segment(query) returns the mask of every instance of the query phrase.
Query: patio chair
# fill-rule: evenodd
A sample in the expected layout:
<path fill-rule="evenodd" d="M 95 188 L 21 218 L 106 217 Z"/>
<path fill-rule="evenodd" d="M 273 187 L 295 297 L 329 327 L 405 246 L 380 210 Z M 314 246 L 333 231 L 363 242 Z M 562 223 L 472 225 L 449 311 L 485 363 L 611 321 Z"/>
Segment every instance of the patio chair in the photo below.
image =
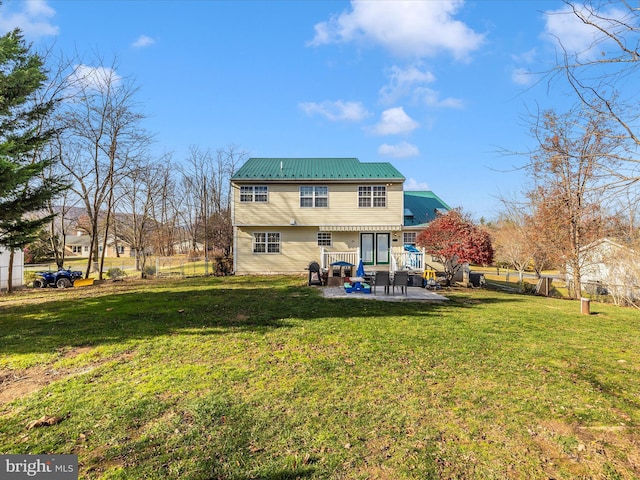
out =
<path fill-rule="evenodd" d="M 385 294 L 389 294 L 390 277 L 388 271 L 376 271 L 374 279 L 373 278 L 374 296 L 377 292 L 377 286 L 383 287 Z"/>
<path fill-rule="evenodd" d="M 400 292 L 407 296 L 407 290 L 408 286 L 409 276 L 407 271 L 398 271 L 394 273 L 392 285 L 393 291 L 394 296 L 395 294 L 395 288 L 398 287 L 400 288 Z"/>

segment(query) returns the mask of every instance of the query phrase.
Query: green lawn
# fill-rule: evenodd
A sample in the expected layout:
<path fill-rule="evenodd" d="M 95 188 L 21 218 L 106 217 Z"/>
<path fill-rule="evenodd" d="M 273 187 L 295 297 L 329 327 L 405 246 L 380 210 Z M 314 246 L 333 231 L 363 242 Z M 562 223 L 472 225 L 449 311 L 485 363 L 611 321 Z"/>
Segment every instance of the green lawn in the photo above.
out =
<path fill-rule="evenodd" d="M 480 290 L 443 291 L 452 301 L 442 304 L 380 302 L 355 299 L 324 299 L 319 288 L 307 287 L 300 277 L 225 277 L 164 281 L 130 281 L 81 289 L 29 291 L 0 299 L 0 453 L 79 453 L 81 478 L 138 479 L 419 479 L 640 478 L 640 314 L 636 310 L 592 303 L 592 316 L 580 315 L 579 302 Z M 58 417 L 54 426 L 26 428 L 44 415 Z"/>

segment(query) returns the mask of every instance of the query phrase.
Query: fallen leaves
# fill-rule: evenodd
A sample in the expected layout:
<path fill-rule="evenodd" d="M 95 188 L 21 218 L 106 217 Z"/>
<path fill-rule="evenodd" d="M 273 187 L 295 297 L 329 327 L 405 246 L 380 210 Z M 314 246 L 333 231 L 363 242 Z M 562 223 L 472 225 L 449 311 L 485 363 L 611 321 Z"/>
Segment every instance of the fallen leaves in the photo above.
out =
<path fill-rule="evenodd" d="M 52 426 L 58 424 L 63 421 L 66 417 L 54 416 L 44 415 L 37 420 L 31 421 L 27 426 L 28 430 L 35 428 L 43 427 L 48 426 Z"/>

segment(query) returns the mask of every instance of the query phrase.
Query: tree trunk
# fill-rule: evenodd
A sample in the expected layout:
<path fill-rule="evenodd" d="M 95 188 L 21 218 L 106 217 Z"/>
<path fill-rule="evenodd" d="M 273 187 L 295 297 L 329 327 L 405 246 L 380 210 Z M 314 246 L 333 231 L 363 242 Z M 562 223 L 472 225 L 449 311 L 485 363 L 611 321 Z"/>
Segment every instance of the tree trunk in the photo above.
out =
<path fill-rule="evenodd" d="M 12 248 L 10 248 L 9 253 L 8 275 L 7 284 L 7 293 L 10 294 L 13 292 L 13 274 L 14 256 L 15 250 Z"/>

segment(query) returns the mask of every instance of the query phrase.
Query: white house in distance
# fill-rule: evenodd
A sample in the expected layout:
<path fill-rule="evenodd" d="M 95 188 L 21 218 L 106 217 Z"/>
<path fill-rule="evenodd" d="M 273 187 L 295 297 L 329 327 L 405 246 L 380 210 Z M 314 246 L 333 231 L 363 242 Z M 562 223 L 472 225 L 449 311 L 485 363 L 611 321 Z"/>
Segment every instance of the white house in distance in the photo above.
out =
<path fill-rule="evenodd" d="M 377 270 L 406 267 L 410 261 L 412 267 L 423 268 L 427 265 L 423 254 L 408 251 L 404 245 L 415 245 L 416 234 L 440 212 L 451 209 L 432 192 L 403 192 L 404 176 L 388 162 L 361 162 L 356 158 L 250 158 L 232 178 L 232 209 L 234 265 L 236 274 L 302 273 L 311 261 L 318 261 L 323 268 L 328 268 L 334 261 L 346 261 L 356 265 L 361 258 L 367 270 Z"/>
<path fill-rule="evenodd" d="M 584 289 L 591 293 L 601 293 L 611 295 L 616 303 L 631 303 L 640 300 L 640 254 L 629 247 L 616 242 L 608 238 L 602 238 L 582 248 L 581 282 Z M 572 269 L 567 265 L 567 281 L 571 281 Z"/>
<path fill-rule="evenodd" d="M 14 253 L 13 278 L 12 286 L 15 288 L 23 285 L 24 271 L 24 254 L 22 250 L 16 250 Z M 8 289 L 8 280 L 9 262 L 10 254 L 8 250 L 3 247 L 0 247 L 0 290 Z"/>

